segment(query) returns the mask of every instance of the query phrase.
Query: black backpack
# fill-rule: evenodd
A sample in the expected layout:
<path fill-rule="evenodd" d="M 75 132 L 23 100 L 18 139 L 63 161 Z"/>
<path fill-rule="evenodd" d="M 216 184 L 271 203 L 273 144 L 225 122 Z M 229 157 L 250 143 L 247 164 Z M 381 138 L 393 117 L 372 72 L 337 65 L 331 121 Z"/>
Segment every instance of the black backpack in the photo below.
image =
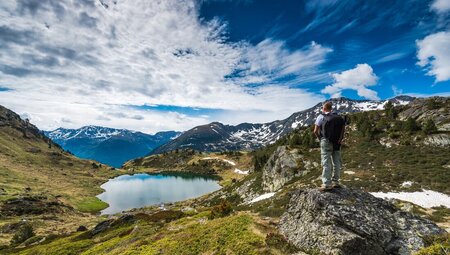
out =
<path fill-rule="evenodd" d="M 344 127 L 346 123 L 346 120 L 339 115 L 334 113 L 330 113 L 328 114 L 324 114 L 323 123 L 322 121 L 321 129 L 322 137 L 326 138 L 327 139 L 335 145 L 337 145 L 342 133 Z"/>

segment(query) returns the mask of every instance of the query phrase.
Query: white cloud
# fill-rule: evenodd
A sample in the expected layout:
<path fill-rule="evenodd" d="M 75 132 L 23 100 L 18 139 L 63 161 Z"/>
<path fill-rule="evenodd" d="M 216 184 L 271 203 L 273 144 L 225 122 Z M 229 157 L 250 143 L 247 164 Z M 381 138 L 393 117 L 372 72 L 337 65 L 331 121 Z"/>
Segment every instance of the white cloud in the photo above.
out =
<path fill-rule="evenodd" d="M 428 75 L 434 76 L 437 82 L 449 80 L 450 78 L 450 32 L 439 32 L 434 34 L 429 35 L 422 40 L 417 40 L 417 49 L 418 47 L 417 57 L 419 60 L 418 65 L 427 69 L 428 69 Z"/>
<path fill-rule="evenodd" d="M 271 39 L 265 39 L 259 43 L 254 47 L 247 47 L 244 56 L 247 65 L 243 65 L 246 67 L 245 78 L 254 77 L 265 78 L 270 81 L 274 78 L 278 78 L 281 76 L 290 75 L 305 76 L 315 71 L 318 66 L 324 62 L 328 53 L 332 52 L 331 48 L 320 45 L 314 42 L 302 49 L 293 51 L 288 50 L 284 43 L 284 42 Z M 267 80 L 262 80 L 259 82 L 264 82 Z"/>
<path fill-rule="evenodd" d="M 323 93 L 332 95 L 332 97 L 340 97 L 342 91 L 348 89 L 357 91 L 358 95 L 365 98 L 375 100 L 379 99 L 377 92 L 368 88 L 370 86 L 376 85 L 378 78 L 373 71 L 372 67 L 370 65 L 363 63 L 365 64 L 358 64 L 355 68 L 338 73 L 332 74 L 332 76 L 335 82 L 331 85 L 325 87 L 321 92 Z"/>
<path fill-rule="evenodd" d="M 393 92 L 394 96 L 398 96 L 403 94 L 403 90 L 398 88 L 397 86 L 393 85 L 392 84 L 391 88 Z"/>
<path fill-rule="evenodd" d="M 288 75 L 295 75 L 297 81 L 322 78 L 317 71 L 331 49 L 314 42 L 299 50 L 289 51 L 284 43 L 268 39 L 255 46 L 245 42 L 229 42 L 226 38 L 226 25 L 217 19 L 207 22 L 198 20 L 198 4 L 194 0 L 174 1 L 87 1 L 1 1 L 0 6 L 0 41 L 3 48 L 0 58 L 0 86 L 13 90 L 1 91 L 0 103 L 20 113 L 29 113 L 40 128 L 47 129 L 58 126 L 73 127 L 89 124 L 123 127 L 150 132 L 166 129 L 181 130 L 211 121 L 214 116 L 208 118 L 139 110 L 132 112 L 122 105 L 167 105 L 221 109 L 234 113 L 238 111 L 256 112 L 260 111 L 267 113 L 246 120 L 269 121 L 268 116 L 284 116 L 312 105 L 311 98 L 318 99 L 322 97 L 303 90 L 276 85 L 276 80 Z M 126 118 L 110 113 L 127 111 L 125 115 L 136 118 Z M 246 86 L 254 82 L 264 85 L 256 88 Z M 238 70 L 244 75 L 228 78 Z"/>
<path fill-rule="evenodd" d="M 431 9 L 437 12 L 438 13 L 444 13 L 448 11 L 450 11 L 450 1 L 448 0 L 435 0 L 431 6 Z"/>

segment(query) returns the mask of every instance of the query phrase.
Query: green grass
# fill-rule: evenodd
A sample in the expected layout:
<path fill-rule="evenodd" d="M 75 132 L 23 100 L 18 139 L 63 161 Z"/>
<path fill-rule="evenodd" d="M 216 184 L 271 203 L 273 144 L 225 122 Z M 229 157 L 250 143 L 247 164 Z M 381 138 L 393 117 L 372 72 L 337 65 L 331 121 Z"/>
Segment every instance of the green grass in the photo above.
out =
<path fill-rule="evenodd" d="M 434 210 L 428 218 L 433 221 L 436 222 L 445 222 L 450 219 L 450 209 L 444 206 L 439 206 L 441 207 L 433 207 L 432 209 Z"/>
<path fill-rule="evenodd" d="M 259 254 L 258 249 L 264 247 L 264 238 L 255 234 L 249 228 L 252 223 L 251 217 L 244 215 L 237 215 L 224 218 L 215 219 L 210 221 L 205 224 L 194 224 L 179 231 L 175 231 L 152 243 L 144 246 L 139 247 L 135 250 L 128 254 L 199 254 L 203 253 L 230 254 Z"/>
<path fill-rule="evenodd" d="M 87 197 L 89 198 L 85 198 L 79 202 L 76 206 L 77 209 L 82 212 L 95 213 L 96 213 L 108 207 L 109 205 L 96 197 Z"/>
<path fill-rule="evenodd" d="M 133 224 L 127 224 L 115 226 L 105 232 L 93 237 L 82 233 L 60 238 L 46 244 L 38 245 L 25 249 L 13 251 L 17 254 L 46 254 L 50 255 L 59 254 L 162 254 L 259 254 L 272 248 L 268 247 L 265 242 L 266 234 L 255 231 L 257 224 L 252 216 L 243 213 L 206 221 L 208 213 L 203 212 L 191 217 L 185 217 L 169 223 L 155 223 L 147 221 L 145 217 Z"/>
<path fill-rule="evenodd" d="M 446 233 L 446 234 L 434 236 L 427 237 L 425 241 L 426 241 L 426 247 L 423 248 L 417 253 L 414 255 L 446 255 L 450 254 L 450 234 Z"/>

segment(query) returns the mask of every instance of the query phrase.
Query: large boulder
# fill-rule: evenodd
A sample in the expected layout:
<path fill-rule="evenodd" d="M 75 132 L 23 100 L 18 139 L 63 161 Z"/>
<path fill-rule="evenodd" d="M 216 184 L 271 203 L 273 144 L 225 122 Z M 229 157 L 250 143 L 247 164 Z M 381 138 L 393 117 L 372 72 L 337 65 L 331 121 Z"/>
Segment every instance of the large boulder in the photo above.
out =
<path fill-rule="evenodd" d="M 321 192 L 316 189 L 304 190 L 298 190 L 293 193 L 286 212 L 282 216 L 280 222 L 280 230 L 291 243 L 305 251 L 319 251 L 325 254 L 346 254 L 350 255 L 357 254 L 365 255 L 410 254 L 424 246 L 423 237 L 429 235 L 441 234 L 445 232 L 429 220 L 423 219 L 398 209 L 390 203 L 359 190 L 343 188 L 334 190 L 330 192 Z"/>
<path fill-rule="evenodd" d="M 263 169 L 263 187 L 265 191 L 273 192 L 278 190 L 295 177 L 305 174 L 314 167 L 318 167 L 318 163 L 308 160 L 296 149 L 289 150 L 287 146 L 279 146 L 275 152 L 271 156 L 266 164 Z"/>

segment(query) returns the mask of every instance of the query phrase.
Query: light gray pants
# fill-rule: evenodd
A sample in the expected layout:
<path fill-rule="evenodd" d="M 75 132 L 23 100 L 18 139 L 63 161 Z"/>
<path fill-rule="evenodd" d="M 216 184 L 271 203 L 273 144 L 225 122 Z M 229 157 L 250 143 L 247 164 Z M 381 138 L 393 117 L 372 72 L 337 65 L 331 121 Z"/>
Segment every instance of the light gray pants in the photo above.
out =
<path fill-rule="evenodd" d="M 332 182 L 339 183 L 341 167 L 342 166 L 341 151 L 339 150 L 333 150 L 333 146 L 331 142 L 324 138 L 320 139 L 321 157 L 321 161 L 323 169 L 322 176 L 322 183 L 325 185 L 331 185 Z"/>

